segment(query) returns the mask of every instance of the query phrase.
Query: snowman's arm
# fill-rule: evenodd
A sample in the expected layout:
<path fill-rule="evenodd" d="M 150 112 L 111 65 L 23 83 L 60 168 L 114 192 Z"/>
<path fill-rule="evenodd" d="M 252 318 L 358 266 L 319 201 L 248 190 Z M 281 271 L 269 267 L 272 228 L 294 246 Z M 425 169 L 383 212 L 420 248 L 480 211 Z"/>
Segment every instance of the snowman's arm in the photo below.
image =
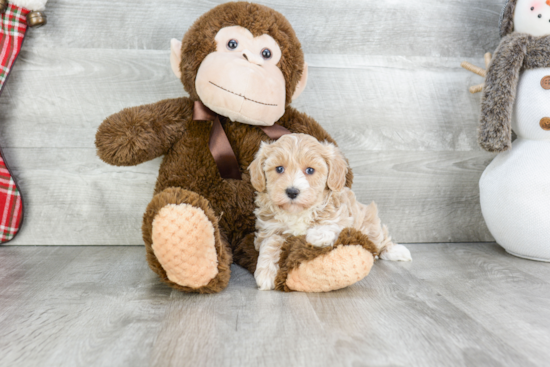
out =
<path fill-rule="evenodd" d="M 479 143 L 483 149 L 493 152 L 499 152 L 507 150 L 511 147 L 512 133 L 511 122 L 514 103 L 520 72 L 522 68 L 527 48 L 532 37 L 526 34 L 517 33 L 503 38 L 497 49 L 487 72 L 481 107 L 481 120 L 478 132 Z"/>

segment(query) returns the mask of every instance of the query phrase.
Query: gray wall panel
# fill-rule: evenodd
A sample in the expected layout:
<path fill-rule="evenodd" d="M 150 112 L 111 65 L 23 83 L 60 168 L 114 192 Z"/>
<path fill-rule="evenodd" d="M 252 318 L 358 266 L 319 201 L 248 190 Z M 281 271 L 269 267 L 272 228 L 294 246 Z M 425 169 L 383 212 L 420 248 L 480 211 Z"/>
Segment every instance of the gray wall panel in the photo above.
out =
<path fill-rule="evenodd" d="M 483 53 L 494 49 L 498 42 L 497 28 L 500 0 L 441 2 L 433 0 L 403 1 L 297 1 L 280 0 L 268 3 L 286 15 L 293 24 L 302 42 L 310 68 L 309 85 L 294 106 L 314 117 L 335 137 L 349 158 L 357 177 L 354 189 L 361 201 L 377 201 L 383 220 L 389 225 L 396 240 L 402 242 L 492 241 L 480 213 L 477 183 L 481 174 L 494 155 L 481 151 L 476 140 L 480 96 L 469 94 L 466 88 L 483 80 L 459 67 L 460 61 L 467 60 L 481 66 Z M 109 167 L 95 156 L 94 138 L 97 128 L 104 118 L 122 108 L 185 95 L 181 84 L 172 74 L 169 64 L 169 38 L 181 36 L 195 18 L 218 3 L 214 1 L 194 1 L 75 2 L 50 0 L 47 11 L 50 23 L 45 27 L 29 31 L 23 50 L 0 100 L 0 141 L 21 183 L 27 206 L 26 225 L 14 244 L 140 244 L 141 214 L 151 198 L 160 160 L 129 168 Z"/>

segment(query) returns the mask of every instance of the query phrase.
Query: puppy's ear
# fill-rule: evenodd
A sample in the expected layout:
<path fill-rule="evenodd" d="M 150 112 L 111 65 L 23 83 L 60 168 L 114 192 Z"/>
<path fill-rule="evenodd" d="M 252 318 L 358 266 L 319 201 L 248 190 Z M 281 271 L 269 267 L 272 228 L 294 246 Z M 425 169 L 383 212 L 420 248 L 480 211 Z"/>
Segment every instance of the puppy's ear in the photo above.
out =
<path fill-rule="evenodd" d="M 325 143 L 327 154 L 326 159 L 328 166 L 329 170 L 328 174 L 327 185 L 331 190 L 336 191 L 340 191 L 344 188 L 346 181 L 346 175 L 348 171 L 348 164 L 346 160 L 341 152 L 334 144 L 330 143 Z"/>
<path fill-rule="evenodd" d="M 268 145 L 264 142 L 262 142 L 254 160 L 248 168 L 251 178 L 251 183 L 254 188 L 259 192 L 264 192 L 266 188 L 266 178 L 263 166 L 266 157 L 266 153 Z"/>

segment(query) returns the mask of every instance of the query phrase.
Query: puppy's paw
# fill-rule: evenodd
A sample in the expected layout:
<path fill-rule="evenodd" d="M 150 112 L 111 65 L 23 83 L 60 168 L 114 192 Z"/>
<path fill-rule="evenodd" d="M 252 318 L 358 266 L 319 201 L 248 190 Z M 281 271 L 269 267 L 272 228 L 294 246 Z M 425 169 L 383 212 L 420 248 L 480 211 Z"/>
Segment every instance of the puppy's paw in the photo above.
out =
<path fill-rule="evenodd" d="M 306 234 L 306 241 L 312 245 L 318 247 L 325 247 L 332 246 L 338 237 L 339 232 L 338 228 L 334 228 L 334 226 L 316 226 L 309 229 Z"/>
<path fill-rule="evenodd" d="M 412 261 L 412 257 L 410 251 L 403 245 L 395 244 L 386 249 L 380 254 L 380 258 L 384 260 L 393 261 Z"/>
<path fill-rule="evenodd" d="M 258 286 L 260 290 L 266 291 L 275 289 L 275 281 L 278 270 L 278 265 L 274 265 L 267 267 L 257 268 L 254 274 L 255 279 Z"/>

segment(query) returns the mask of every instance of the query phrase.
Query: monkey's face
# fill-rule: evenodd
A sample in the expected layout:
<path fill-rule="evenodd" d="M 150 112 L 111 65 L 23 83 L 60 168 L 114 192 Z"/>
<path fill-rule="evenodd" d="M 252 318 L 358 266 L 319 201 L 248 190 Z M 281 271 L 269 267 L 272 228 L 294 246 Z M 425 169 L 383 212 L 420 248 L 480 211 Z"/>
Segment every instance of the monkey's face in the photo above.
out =
<path fill-rule="evenodd" d="M 277 64 L 281 57 L 281 51 L 277 43 L 271 36 L 264 34 L 255 38 L 248 29 L 239 26 L 223 27 L 215 36 L 216 46 L 216 51 L 209 54 L 201 63 L 195 80 L 195 85 L 197 93 L 203 103 L 212 110 L 235 121 L 255 125 L 271 126 L 285 113 L 285 79 Z"/>
<path fill-rule="evenodd" d="M 514 32 L 525 33 L 535 36 L 541 36 L 550 35 L 550 0 L 518 0 L 516 6 L 514 16 Z"/>

